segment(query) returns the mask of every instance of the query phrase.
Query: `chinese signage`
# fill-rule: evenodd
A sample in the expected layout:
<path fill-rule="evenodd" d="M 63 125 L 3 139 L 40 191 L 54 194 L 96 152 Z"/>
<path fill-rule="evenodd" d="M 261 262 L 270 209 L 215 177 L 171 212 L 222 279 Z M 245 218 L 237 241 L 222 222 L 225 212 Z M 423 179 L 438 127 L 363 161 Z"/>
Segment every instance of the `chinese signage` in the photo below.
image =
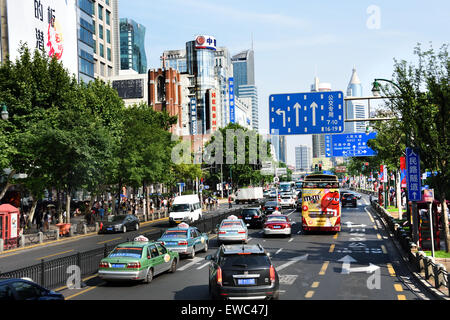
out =
<path fill-rule="evenodd" d="M 406 161 L 405 157 L 400 157 L 400 168 L 401 186 L 402 188 L 406 188 Z"/>
<path fill-rule="evenodd" d="M 406 148 L 406 157 L 407 179 L 408 199 L 411 201 L 421 201 L 421 184 L 420 163 L 420 159 L 419 154 L 414 151 L 414 150 L 410 148 Z"/>
<path fill-rule="evenodd" d="M 230 123 L 234 123 L 236 122 L 235 109 L 234 89 L 234 78 L 229 78 L 229 99 Z"/>
<path fill-rule="evenodd" d="M 371 156 L 375 156 L 376 152 L 370 148 L 367 144 L 368 141 L 376 138 L 377 132 L 372 132 L 368 134 L 364 133 L 336 134 L 332 135 L 326 135 L 325 139 L 326 157 L 352 157 Z"/>
<path fill-rule="evenodd" d="M 206 35 L 198 35 L 195 40 L 195 45 L 196 49 L 205 49 L 216 50 L 216 40 L 214 37 Z"/>
<path fill-rule="evenodd" d="M 212 131 L 216 131 L 217 129 L 218 116 L 217 109 L 217 101 L 216 92 L 213 90 L 211 90 L 210 93 L 210 98 L 211 116 L 211 129 Z"/>
<path fill-rule="evenodd" d="M 78 74 L 77 24 L 76 16 L 77 12 L 76 1 L 72 0 L 61 1 L 59 0 L 7 0 L 8 37 L 9 39 L 9 54 L 12 61 L 19 57 L 19 50 L 24 42 L 32 52 L 36 49 L 43 51 L 51 57 L 55 57 L 64 64 L 64 67 L 68 69 L 70 73 Z"/>
<path fill-rule="evenodd" d="M 191 133 L 192 135 L 196 135 L 197 133 L 197 107 L 196 100 L 195 98 L 191 98 L 190 103 L 190 109 L 191 127 Z"/>

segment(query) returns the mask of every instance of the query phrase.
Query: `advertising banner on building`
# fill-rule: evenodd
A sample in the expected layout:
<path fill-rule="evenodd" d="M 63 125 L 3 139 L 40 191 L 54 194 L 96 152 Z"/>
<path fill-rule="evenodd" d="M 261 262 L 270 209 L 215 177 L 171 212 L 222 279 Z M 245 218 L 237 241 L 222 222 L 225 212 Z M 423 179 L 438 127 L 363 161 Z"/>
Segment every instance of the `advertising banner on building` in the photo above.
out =
<path fill-rule="evenodd" d="M 64 67 L 68 69 L 71 74 L 78 74 L 78 53 L 77 30 L 77 13 L 76 0 L 67 0 L 63 1 L 59 0 L 7 0 L 8 39 L 10 60 L 13 61 L 19 57 L 19 50 L 22 44 L 26 44 L 33 53 L 35 49 L 43 51 L 50 57 L 54 56 L 63 63 Z"/>
<path fill-rule="evenodd" d="M 234 89 L 234 78 L 229 78 L 229 112 L 230 110 L 229 114 L 230 120 L 229 118 L 230 123 L 235 123 L 236 121 L 235 108 Z"/>
<path fill-rule="evenodd" d="M 191 98 L 190 103 L 190 110 L 191 128 L 191 135 L 197 135 L 197 105 L 196 100 L 195 98 Z"/>
<path fill-rule="evenodd" d="M 197 35 L 195 41 L 195 45 L 196 49 L 205 49 L 216 50 L 216 40 L 214 37 L 207 35 Z"/>
<path fill-rule="evenodd" d="M 217 95 L 215 91 L 214 90 L 210 90 L 210 105 L 211 111 L 210 109 L 211 119 L 211 129 L 213 132 L 217 130 L 218 122 L 217 102 Z"/>

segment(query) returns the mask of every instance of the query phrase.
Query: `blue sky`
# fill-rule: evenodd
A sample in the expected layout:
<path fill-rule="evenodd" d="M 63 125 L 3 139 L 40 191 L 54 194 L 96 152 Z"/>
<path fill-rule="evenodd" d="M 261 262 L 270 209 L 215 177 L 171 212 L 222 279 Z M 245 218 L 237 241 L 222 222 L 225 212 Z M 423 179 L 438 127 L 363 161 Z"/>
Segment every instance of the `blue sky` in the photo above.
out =
<path fill-rule="evenodd" d="M 345 92 L 354 66 L 362 82 L 364 95 L 370 95 L 371 85 L 374 78 L 391 78 L 395 58 L 401 60 L 414 61 L 413 49 L 419 43 L 428 48 L 430 41 L 436 50 L 443 44 L 450 42 L 450 0 L 408 1 L 323 0 L 315 1 L 291 0 L 231 0 L 227 1 L 205 0 L 119 0 L 119 17 L 129 17 L 146 27 L 146 50 L 149 69 L 160 67 L 160 56 L 164 50 L 185 48 L 185 43 L 198 34 L 207 34 L 216 37 L 218 46 L 226 46 L 232 55 L 251 47 L 252 34 L 254 43 L 256 84 L 258 88 L 260 117 L 260 129 L 268 131 L 268 98 L 270 94 L 309 91 L 315 75 L 323 82 L 331 83 L 333 90 L 341 90 Z M 288 136 L 288 164 L 295 164 L 294 147 L 300 144 L 312 145 L 311 136 Z M 379 20 L 374 20 L 374 11 L 367 11 L 374 5 L 379 11 Z M 379 28 L 372 27 L 374 21 L 379 23 Z"/>

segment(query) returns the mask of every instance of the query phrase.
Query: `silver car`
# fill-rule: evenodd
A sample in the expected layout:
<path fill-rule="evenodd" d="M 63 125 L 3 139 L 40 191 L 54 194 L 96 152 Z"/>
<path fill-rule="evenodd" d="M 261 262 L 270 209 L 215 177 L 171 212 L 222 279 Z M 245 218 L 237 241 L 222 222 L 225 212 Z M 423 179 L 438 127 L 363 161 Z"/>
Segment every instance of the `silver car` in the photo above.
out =
<path fill-rule="evenodd" d="M 235 216 L 229 216 L 228 218 L 223 220 L 220 225 L 218 229 L 218 236 L 217 240 L 219 245 L 224 242 L 241 242 L 248 243 L 248 231 L 246 225 L 241 218 L 240 220 Z"/>

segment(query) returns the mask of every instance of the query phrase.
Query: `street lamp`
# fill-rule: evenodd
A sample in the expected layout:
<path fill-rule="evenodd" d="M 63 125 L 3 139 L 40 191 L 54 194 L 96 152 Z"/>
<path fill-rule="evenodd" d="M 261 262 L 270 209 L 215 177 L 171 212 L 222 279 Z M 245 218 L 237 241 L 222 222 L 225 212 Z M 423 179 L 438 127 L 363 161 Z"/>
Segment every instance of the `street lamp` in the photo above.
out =
<path fill-rule="evenodd" d="M 4 120 L 8 120 L 9 116 L 9 114 L 7 110 L 7 106 L 4 104 L 2 104 L 2 110 L 0 114 L 1 114 L 1 118 Z"/>
<path fill-rule="evenodd" d="M 395 83 L 390 80 L 379 78 L 381 79 L 374 79 L 372 90 L 372 92 L 373 96 L 378 97 L 382 96 L 381 95 L 381 86 L 379 82 L 379 81 L 383 81 L 388 82 L 394 86 L 401 92 L 402 92 L 402 89 Z"/>

